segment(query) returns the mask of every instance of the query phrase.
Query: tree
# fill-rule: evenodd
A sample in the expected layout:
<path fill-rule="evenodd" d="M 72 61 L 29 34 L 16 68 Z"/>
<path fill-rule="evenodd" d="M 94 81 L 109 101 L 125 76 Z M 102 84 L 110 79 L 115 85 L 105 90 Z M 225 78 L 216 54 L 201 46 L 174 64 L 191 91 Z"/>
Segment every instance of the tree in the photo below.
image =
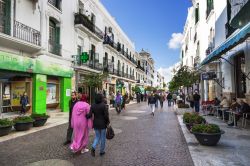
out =
<path fill-rule="evenodd" d="M 107 80 L 108 74 L 109 73 L 104 73 L 100 74 L 94 74 L 86 75 L 84 80 L 84 84 L 90 87 L 94 87 L 101 88 L 103 84 L 103 82 L 106 78 Z"/>
<path fill-rule="evenodd" d="M 170 91 L 174 91 L 178 90 L 181 86 L 188 87 L 192 86 L 195 83 L 199 80 L 199 73 L 190 69 L 186 66 L 182 66 L 176 73 L 172 79 L 169 83 L 169 89 Z"/>
<path fill-rule="evenodd" d="M 140 87 L 138 86 L 134 86 L 136 87 L 132 87 L 132 91 L 134 91 L 136 93 L 140 93 L 141 91 Z"/>

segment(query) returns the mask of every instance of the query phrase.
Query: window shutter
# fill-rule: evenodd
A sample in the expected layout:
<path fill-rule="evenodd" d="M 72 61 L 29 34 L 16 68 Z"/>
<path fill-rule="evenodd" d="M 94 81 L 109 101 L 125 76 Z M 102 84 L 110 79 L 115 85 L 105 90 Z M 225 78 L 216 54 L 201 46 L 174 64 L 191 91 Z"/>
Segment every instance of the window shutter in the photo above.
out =
<path fill-rule="evenodd" d="M 60 27 L 56 27 L 55 30 L 55 40 L 56 44 L 60 44 Z"/>
<path fill-rule="evenodd" d="M 8 34 L 9 35 L 10 35 L 11 27 L 11 0 L 5 0 L 4 16 L 4 33 Z"/>

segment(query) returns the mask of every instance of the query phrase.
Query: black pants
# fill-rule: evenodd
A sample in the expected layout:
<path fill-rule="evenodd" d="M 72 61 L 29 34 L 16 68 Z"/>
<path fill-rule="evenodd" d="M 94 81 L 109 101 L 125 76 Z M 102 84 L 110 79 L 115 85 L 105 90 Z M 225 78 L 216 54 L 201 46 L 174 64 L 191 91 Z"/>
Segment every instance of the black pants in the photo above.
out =
<path fill-rule="evenodd" d="M 27 106 L 23 105 L 21 107 L 21 113 L 25 114 L 26 112 L 26 107 Z"/>
<path fill-rule="evenodd" d="M 161 108 L 163 108 L 163 101 L 160 101 Z"/>
<path fill-rule="evenodd" d="M 71 142 L 73 133 L 73 128 L 71 128 L 71 124 L 70 122 L 67 130 L 67 132 L 66 141 Z"/>

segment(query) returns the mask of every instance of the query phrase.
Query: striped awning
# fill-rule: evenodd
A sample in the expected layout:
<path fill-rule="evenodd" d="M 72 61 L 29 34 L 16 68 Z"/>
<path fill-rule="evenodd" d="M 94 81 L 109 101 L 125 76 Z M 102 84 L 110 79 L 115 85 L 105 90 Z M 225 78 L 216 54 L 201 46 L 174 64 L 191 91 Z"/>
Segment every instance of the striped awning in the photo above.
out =
<path fill-rule="evenodd" d="M 211 53 L 201 62 L 200 67 L 220 58 L 221 56 L 222 55 L 237 45 L 245 41 L 245 39 L 249 37 L 250 35 L 250 22 L 247 24 L 242 28 L 237 30 L 223 43 L 218 47 Z"/>

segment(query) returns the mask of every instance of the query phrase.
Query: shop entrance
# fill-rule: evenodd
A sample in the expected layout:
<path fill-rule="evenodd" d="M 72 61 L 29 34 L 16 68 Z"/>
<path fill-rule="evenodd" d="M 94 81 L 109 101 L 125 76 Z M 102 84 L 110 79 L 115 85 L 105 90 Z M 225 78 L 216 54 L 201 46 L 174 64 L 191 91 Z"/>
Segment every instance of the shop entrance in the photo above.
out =
<path fill-rule="evenodd" d="M 8 71 L 0 71 L 0 109 L 1 113 L 4 113 L 16 111 L 20 111 L 20 99 L 24 92 L 26 92 L 28 96 L 29 100 L 29 104 L 27 110 L 28 111 L 29 110 L 31 106 L 30 106 L 32 94 L 31 93 L 31 75 L 27 73 L 12 72 Z"/>

